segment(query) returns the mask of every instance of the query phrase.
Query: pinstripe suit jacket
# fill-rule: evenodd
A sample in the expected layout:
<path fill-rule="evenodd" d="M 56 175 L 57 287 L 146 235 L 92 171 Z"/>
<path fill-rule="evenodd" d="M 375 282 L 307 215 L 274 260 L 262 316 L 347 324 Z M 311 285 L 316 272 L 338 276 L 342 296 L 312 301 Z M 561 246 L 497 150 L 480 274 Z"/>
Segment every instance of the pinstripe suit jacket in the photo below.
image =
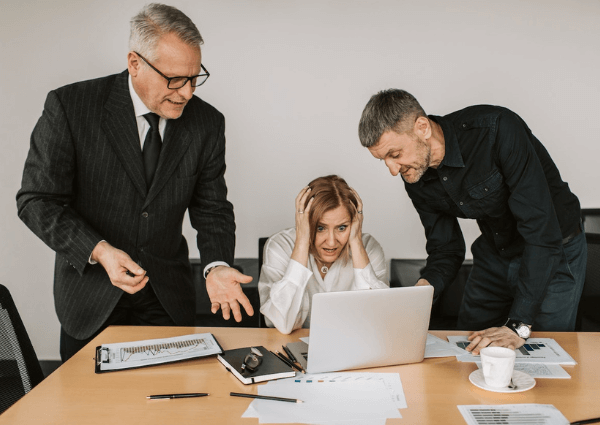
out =
<path fill-rule="evenodd" d="M 128 75 L 126 71 L 120 74 L 65 86 L 49 93 L 42 115 L 33 131 L 17 202 L 19 216 L 35 234 L 56 252 L 54 288 L 55 306 L 61 324 L 69 335 L 81 339 L 91 336 L 107 319 L 123 292 L 111 284 L 107 274 L 100 264 L 90 265 L 88 260 L 96 244 L 103 239 L 127 253 L 146 270 L 153 288 L 166 311 L 178 325 L 194 325 L 195 295 L 186 241 L 182 234 L 182 222 L 187 209 L 192 225 L 198 232 L 197 241 L 203 265 L 219 260 L 232 263 L 235 241 L 233 206 L 226 200 L 224 117 L 213 107 L 195 96 L 188 102 L 181 117 L 168 123 L 154 181 L 150 188 L 146 188 L 142 155 L 133 106 L 128 87 Z"/>

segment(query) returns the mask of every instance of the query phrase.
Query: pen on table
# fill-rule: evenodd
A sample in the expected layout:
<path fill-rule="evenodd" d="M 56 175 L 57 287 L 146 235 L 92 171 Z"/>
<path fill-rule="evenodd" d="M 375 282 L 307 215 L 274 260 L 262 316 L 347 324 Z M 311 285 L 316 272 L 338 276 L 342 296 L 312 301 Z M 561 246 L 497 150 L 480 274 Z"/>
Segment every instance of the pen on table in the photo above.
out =
<path fill-rule="evenodd" d="M 303 401 L 301 400 L 289 398 L 269 396 L 258 395 L 252 394 L 242 393 L 230 392 L 230 396 L 242 397 L 249 398 L 279 401 L 297 403 L 303 403 Z"/>
<path fill-rule="evenodd" d="M 277 351 L 276 351 L 273 353 L 285 363 L 289 366 L 303 373 L 304 373 L 304 370 L 300 367 L 298 366 L 286 357 Z"/>
<path fill-rule="evenodd" d="M 181 394 L 173 394 L 155 395 L 151 395 L 145 398 L 153 400 L 158 399 L 171 399 L 186 398 L 190 398 L 207 396 L 210 394 L 206 393 L 185 393 Z"/>
<path fill-rule="evenodd" d="M 293 354 L 286 346 L 282 345 L 282 347 L 285 352 L 291 361 L 295 363 L 297 362 L 297 360 Z"/>
<path fill-rule="evenodd" d="M 293 355 L 289 358 L 282 354 L 277 351 L 276 350 L 276 355 L 277 355 L 284 360 L 287 360 L 291 365 L 293 367 L 297 370 L 303 373 L 306 373 L 302 366 L 295 358 L 292 361 L 291 357 L 295 357 Z"/>
<path fill-rule="evenodd" d="M 578 421 L 572 422 L 571 421 L 570 425 L 582 425 L 595 423 L 599 423 L 600 421 L 600 417 L 598 418 L 596 418 Z"/>

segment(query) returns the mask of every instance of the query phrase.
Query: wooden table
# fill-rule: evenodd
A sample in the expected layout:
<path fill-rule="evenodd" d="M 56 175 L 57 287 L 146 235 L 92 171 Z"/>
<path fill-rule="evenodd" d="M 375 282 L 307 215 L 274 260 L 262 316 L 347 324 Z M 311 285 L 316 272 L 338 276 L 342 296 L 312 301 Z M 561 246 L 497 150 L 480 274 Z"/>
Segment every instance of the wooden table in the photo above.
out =
<path fill-rule="evenodd" d="M 258 424 L 255 418 L 240 418 L 252 400 L 228 396 L 230 391 L 257 392 L 257 385 L 244 386 L 213 357 L 133 370 L 101 374 L 94 374 L 94 347 L 100 344 L 158 338 L 195 333 L 211 332 L 225 349 L 262 345 L 273 350 L 308 334 L 308 330 L 299 330 L 284 336 L 274 329 L 239 328 L 110 327 L 47 378 L 27 395 L 0 416 L 0 424 L 218 424 Z M 564 366 L 572 379 L 537 379 L 536 387 L 523 393 L 507 394 L 489 392 L 476 387 L 469 382 L 468 376 L 477 366 L 473 363 L 459 363 L 454 357 L 429 359 L 417 364 L 378 368 L 370 371 L 399 373 L 409 408 L 401 409 L 402 419 L 388 419 L 387 424 L 465 424 L 456 405 L 537 403 L 554 405 L 571 421 L 600 416 L 600 333 L 534 333 L 533 337 L 553 337 L 579 364 L 575 366 Z M 209 392 L 209 397 L 189 399 L 148 401 L 146 395 L 184 392 Z M 467 334 L 457 332 L 431 331 L 436 336 Z"/>

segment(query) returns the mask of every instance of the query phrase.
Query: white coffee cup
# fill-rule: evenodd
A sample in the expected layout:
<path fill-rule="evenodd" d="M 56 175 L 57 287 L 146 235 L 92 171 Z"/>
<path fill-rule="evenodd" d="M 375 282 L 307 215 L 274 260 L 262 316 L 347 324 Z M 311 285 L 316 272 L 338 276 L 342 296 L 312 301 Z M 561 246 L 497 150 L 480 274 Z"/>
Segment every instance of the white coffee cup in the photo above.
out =
<path fill-rule="evenodd" d="M 500 388 L 506 387 L 509 385 L 513 372 L 516 355 L 515 351 L 511 349 L 502 347 L 485 347 L 480 352 L 483 374 L 486 384 L 491 387 Z"/>

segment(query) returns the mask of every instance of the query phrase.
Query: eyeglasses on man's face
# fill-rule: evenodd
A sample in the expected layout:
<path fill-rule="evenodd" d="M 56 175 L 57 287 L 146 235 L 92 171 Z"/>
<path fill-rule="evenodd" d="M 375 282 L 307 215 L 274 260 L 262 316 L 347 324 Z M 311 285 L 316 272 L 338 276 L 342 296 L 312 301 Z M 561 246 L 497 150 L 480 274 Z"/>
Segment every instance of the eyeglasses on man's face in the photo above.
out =
<path fill-rule="evenodd" d="M 167 88 L 174 90 L 179 89 L 183 87 L 190 81 L 192 87 L 198 87 L 205 83 L 208 78 L 210 74 L 205 67 L 201 63 L 201 69 L 205 72 L 196 76 L 186 77 L 182 76 L 172 77 L 168 77 L 165 75 L 155 67 L 146 59 L 140 54 L 138 52 L 134 52 L 148 65 L 155 71 L 160 75 L 167 80 Z"/>

